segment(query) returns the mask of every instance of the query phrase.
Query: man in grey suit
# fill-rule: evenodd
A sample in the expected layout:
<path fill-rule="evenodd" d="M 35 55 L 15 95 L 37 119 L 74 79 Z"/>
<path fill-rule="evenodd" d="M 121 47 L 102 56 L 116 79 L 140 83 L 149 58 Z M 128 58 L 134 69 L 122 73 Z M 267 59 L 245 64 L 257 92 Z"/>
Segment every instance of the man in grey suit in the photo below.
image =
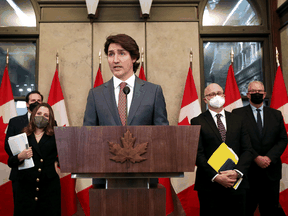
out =
<path fill-rule="evenodd" d="M 127 35 L 121 34 L 108 36 L 103 48 L 107 56 L 110 69 L 114 76 L 109 81 L 98 87 L 91 89 L 88 96 L 87 101 L 83 125 L 85 126 L 138 125 L 168 125 L 166 106 L 161 86 L 157 85 L 141 80 L 134 74 L 139 66 L 138 60 L 140 55 L 138 46 L 134 39 Z M 126 114 L 123 118 L 120 108 L 124 96 L 123 95 L 122 85 L 129 87 L 130 91 L 127 95 L 127 123 L 126 120 Z M 125 115 L 126 113 L 126 105 L 125 107 Z"/>

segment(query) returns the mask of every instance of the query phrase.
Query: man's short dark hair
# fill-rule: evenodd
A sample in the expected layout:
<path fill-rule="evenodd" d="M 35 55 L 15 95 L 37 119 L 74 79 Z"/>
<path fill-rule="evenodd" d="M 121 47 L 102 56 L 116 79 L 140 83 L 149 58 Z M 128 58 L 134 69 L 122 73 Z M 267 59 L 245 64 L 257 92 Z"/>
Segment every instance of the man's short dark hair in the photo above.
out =
<path fill-rule="evenodd" d="M 136 72 L 140 64 L 136 61 L 140 58 L 139 48 L 135 40 L 131 37 L 125 34 L 118 34 L 116 35 L 111 35 L 106 38 L 106 41 L 104 45 L 104 51 L 106 55 L 108 55 L 108 51 L 109 45 L 113 43 L 118 44 L 124 49 L 129 52 L 130 55 L 133 60 L 136 59 L 136 60 L 133 64 L 133 69 L 134 73 Z"/>
<path fill-rule="evenodd" d="M 32 94 L 37 94 L 41 96 L 42 103 L 43 101 L 43 96 L 39 91 L 35 90 L 30 92 L 26 95 L 25 101 L 26 99 L 26 103 L 30 102 L 29 101 L 29 96 Z"/>

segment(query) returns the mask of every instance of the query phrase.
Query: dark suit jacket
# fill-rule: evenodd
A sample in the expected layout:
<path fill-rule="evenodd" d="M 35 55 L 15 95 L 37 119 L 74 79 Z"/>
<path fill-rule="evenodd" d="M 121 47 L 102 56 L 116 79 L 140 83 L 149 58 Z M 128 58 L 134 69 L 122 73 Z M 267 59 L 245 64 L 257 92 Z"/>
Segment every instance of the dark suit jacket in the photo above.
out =
<path fill-rule="evenodd" d="M 196 173 L 195 190 L 202 191 L 220 192 L 223 190 L 229 190 L 234 191 L 231 188 L 227 189 L 221 185 L 215 182 L 210 181 L 217 173 L 207 162 L 210 157 L 217 148 L 221 145 L 222 141 L 221 136 L 217 127 L 209 110 L 192 119 L 191 121 L 191 125 L 201 125 L 200 137 L 196 161 L 197 169 Z M 245 188 L 248 188 L 248 184 L 246 175 L 252 159 L 252 152 L 251 145 L 248 133 L 245 127 L 244 128 L 244 123 L 241 117 L 231 113 L 225 111 L 226 119 L 227 130 L 226 135 L 226 144 L 239 156 L 239 160 L 235 168 L 242 172 L 244 175 L 243 180 L 237 190 Z"/>
<path fill-rule="evenodd" d="M 166 106 L 164 97 L 160 86 L 144 81 L 137 77 L 136 77 L 133 91 L 133 98 L 131 104 L 127 121 L 127 125 L 168 125 Z M 87 100 L 86 110 L 85 112 L 83 126 L 96 126 L 100 125 L 104 126 L 115 125 L 122 125 L 119 115 L 115 99 L 114 86 L 112 77 L 109 81 L 98 87 L 90 90 Z"/>
<path fill-rule="evenodd" d="M 7 131 L 5 139 L 5 150 L 9 156 L 8 161 L 8 165 L 11 169 L 12 167 L 9 179 L 12 180 L 16 180 L 16 178 L 18 170 L 18 165 L 22 164 L 24 162 L 19 162 L 17 155 L 13 156 L 8 143 L 8 138 L 12 136 L 14 136 L 20 134 L 23 129 L 23 128 L 27 126 L 29 122 L 28 119 L 28 113 L 25 114 L 20 116 L 17 116 L 9 120 L 8 128 Z"/>
<path fill-rule="evenodd" d="M 233 110 L 233 114 L 234 113 L 241 116 L 245 119 L 246 126 L 249 133 L 253 150 L 253 159 L 260 155 L 263 156 L 267 156 L 271 159 L 271 163 L 269 167 L 265 169 L 260 168 L 253 160 L 251 167 L 249 171 L 249 176 L 257 176 L 257 172 L 265 172 L 266 176 L 271 180 L 281 180 L 281 175 L 282 165 L 280 157 L 284 151 L 286 147 L 287 143 L 287 136 L 284 124 L 283 117 L 280 111 L 270 108 L 264 107 L 263 111 L 264 123 L 264 127 L 262 133 L 262 137 L 260 137 L 257 127 L 255 118 L 253 114 L 252 109 L 250 105 L 244 107 Z"/>

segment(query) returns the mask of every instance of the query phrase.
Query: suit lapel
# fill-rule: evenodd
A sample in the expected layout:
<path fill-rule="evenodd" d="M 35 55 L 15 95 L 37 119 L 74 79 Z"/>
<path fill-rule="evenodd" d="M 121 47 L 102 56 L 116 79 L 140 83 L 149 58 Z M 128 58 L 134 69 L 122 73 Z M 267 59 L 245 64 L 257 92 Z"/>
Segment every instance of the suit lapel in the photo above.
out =
<path fill-rule="evenodd" d="M 246 114 L 252 124 L 252 126 L 254 130 L 258 137 L 259 139 L 260 137 L 260 136 L 257 125 L 254 115 L 252 111 L 252 109 L 250 105 L 247 105 L 246 108 Z"/>
<path fill-rule="evenodd" d="M 263 134 L 261 135 L 266 134 L 266 129 L 267 131 L 268 124 L 265 124 L 265 123 L 270 121 L 268 121 L 269 115 L 269 110 L 265 107 L 263 107 L 263 116 L 264 120 L 263 118 L 264 125 L 262 133 Z"/>
<path fill-rule="evenodd" d="M 221 142 L 222 144 L 222 139 L 219 131 L 211 114 L 208 109 L 207 111 L 203 113 L 204 115 L 204 117 L 208 124 L 212 130 L 216 135 L 217 137 Z"/>
<path fill-rule="evenodd" d="M 28 113 L 28 111 L 23 117 L 24 121 L 26 126 L 25 127 L 29 124 Z"/>
<path fill-rule="evenodd" d="M 127 125 L 131 125 L 130 124 L 135 115 L 137 110 L 140 105 L 145 93 L 146 89 L 145 90 L 145 85 L 144 81 L 139 78 L 136 75 L 135 78 L 135 84 L 134 88 L 133 97 L 131 104 L 127 121 Z"/>
<path fill-rule="evenodd" d="M 229 135 L 230 130 L 228 130 L 232 127 L 233 123 L 233 120 L 231 118 L 231 113 L 230 113 L 226 111 L 225 110 L 226 124 L 226 139 L 225 143 L 229 143 L 226 141 L 229 140 L 230 136 Z M 232 138 L 233 140 L 233 137 Z"/>
<path fill-rule="evenodd" d="M 39 144 L 40 143 L 42 139 L 41 139 L 39 143 L 38 143 L 37 143 L 34 133 L 33 133 L 29 136 L 31 136 L 30 143 L 29 141 L 29 146 L 32 146 L 32 150 L 33 148 L 42 158 L 41 150 L 40 152 Z M 45 135 L 44 133 L 43 136 Z"/>
<path fill-rule="evenodd" d="M 114 89 L 113 78 L 111 78 L 108 82 L 104 84 L 104 88 L 105 87 L 103 91 L 104 97 L 105 99 L 109 109 L 113 117 L 116 124 L 117 125 L 122 125 L 121 122 L 118 111 L 115 99 L 115 94 Z"/>

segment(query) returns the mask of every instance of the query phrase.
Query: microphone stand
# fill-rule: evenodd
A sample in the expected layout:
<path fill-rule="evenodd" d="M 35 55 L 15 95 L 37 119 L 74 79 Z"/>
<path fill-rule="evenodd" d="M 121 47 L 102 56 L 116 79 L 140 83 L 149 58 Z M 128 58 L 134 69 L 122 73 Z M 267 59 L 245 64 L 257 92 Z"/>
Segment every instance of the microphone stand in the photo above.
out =
<path fill-rule="evenodd" d="M 126 118 L 125 125 L 127 126 L 128 111 L 128 105 L 127 96 L 130 92 L 130 88 L 127 86 L 126 85 L 123 89 L 123 91 L 126 97 Z"/>

